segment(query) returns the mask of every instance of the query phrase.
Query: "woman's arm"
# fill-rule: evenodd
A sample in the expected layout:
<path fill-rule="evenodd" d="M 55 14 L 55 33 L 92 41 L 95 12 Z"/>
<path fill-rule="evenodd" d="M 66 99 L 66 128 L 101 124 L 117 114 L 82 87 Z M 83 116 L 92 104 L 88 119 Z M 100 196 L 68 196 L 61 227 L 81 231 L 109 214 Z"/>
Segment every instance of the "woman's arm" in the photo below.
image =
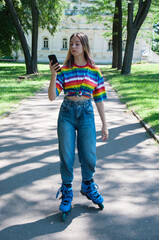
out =
<path fill-rule="evenodd" d="M 51 65 L 52 61 L 51 61 L 49 65 L 50 67 L 51 74 L 51 78 L 48 90 L 48 96 L 50 101 L 53 101 L 56 97 L 56 79 L 57 71 L 59 67 L 58 68 L 58 63 L 57 63 L 53 65 Z"/>
<path fill-rule="evenodd" d="M 97 109 L 102 122 L 102 137 L 104 142 L 106 139 L 108 139 L 109 132 L 108 131 L 106 119 L 104 108 L 104 102 L 102 101 L 100 102 L 96 102 Z"/>

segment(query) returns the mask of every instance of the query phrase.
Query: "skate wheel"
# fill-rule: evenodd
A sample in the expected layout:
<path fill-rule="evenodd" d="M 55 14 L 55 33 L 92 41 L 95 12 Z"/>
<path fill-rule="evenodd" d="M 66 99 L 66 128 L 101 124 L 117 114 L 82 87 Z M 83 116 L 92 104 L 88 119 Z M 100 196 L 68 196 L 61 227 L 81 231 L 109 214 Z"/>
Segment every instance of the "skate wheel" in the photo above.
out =
<path fill-rule="evenodd" d="M 101 203 L 102 204 L 98 204 L 99 207 L 102 211 L 104 209 L 104 205 Z"/>
<path fill-rule="evenodd" d="M 63 213 L 62 216 L 62 221 L 65 222 L 67 217 L 67 213 Z"/>
<path fill-rule="evenodd" d="M 71 209 L 67 212 L 63 212 L 62 215 L 62 221 L 65 222 L 67 218 L 71 211 Z"/>

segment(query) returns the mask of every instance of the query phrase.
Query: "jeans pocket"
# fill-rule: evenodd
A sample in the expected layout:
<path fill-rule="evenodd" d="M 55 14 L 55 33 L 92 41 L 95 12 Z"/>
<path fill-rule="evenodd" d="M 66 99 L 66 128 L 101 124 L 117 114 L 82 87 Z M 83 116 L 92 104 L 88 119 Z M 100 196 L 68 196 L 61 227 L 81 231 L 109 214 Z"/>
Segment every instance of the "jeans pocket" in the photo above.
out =
<path fill-rule="evenodd" d="M 88 104 L 90 105 L 86 105 L 85 108 L 85 112 L 89 114 L 93 114 L 94 113 L 92 104 Z"/>
<path fill-rule="evenodd" d="M 70 105 L 68 103 L 64 102 L 63 102 L 61 106 L 61 111 L 65 112 L 69 110 L 70 109 Z"/>

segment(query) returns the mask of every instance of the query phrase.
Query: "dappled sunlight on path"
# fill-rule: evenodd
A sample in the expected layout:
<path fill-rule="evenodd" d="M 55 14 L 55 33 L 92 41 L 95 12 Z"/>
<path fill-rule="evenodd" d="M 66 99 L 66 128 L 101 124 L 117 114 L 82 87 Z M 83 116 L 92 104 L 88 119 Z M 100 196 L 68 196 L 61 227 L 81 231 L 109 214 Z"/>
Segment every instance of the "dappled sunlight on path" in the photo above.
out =
<path fill-rule="evenodd" d="M 28 100 L 23 101 L 16 111 L 7 118 L 1 120 L 0 135 L 0 239 L 5 240 L 27 240 L 32 239 L 40 240 L 44 239 L 65 240 L 70 239 L 83 240 L 87 239 L 112 240 L 138 240 L 158 239 L 159 233 L 158 225 L 159 221 L 159 149 L 155 142 L 144 130 L 133 115 L 126 109 L 124 104 L 120 103 L 115 93 L 106 82 L 106 86 L 108 93 L 108 99 L 105 105 L 110 136 L 107 142 L 103 142 L 101 136 L 101 125 L 99 117 L 95 108 L 96 127 L 97 133 L 97 167 L 95 177 L 95 181 L 99 186 L 99 191 L 104 197 L 104 203 L 105 207 L 102 212 L 95 205 L 80 194 L 81 172 L 77 154 L 74 169 L 75 177 L 73 186 L 74 194 L 74 199 L 72 209 L 66 223 L 60 222 L 61 214 L 58 209 L 60 201 L 55 199 L 56 194 L 61 182 L 59 171 L 58 143 L 56 130 L 58 113 L 60 105 L 62 100 L 62 96 L 53 102 L 49 102 L 47 95 L 47 89 Z"/>

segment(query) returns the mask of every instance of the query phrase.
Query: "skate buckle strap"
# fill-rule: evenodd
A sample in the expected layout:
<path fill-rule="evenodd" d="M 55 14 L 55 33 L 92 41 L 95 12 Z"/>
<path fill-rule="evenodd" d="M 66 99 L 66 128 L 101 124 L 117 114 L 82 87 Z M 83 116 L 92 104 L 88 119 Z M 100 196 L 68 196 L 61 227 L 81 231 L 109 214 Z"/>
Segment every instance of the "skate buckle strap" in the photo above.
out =
<path fill-rule="evenodd" d="M 93 184 L 96 189 L 100 188 L 99 187 L 98 185 L 94 183 L 95 184 Z"/>
<path fill-rule="evenodd" d="M 57 192 L 56 197 L 57 198 L 62 190 L 63 187 L 60 187 Z"/>
<path fill-rule="evenodd" d="M 93 183 L 92 183 L 90 187 L 90 190 L 88 192 L 90 195 L 91 196 L 94 198 L 98 198 L 100 195 L 97 190 L 98 190 L 99 186 L 97 184 Z M 93 191 L 92 192 L 92 190 L 93 190 Z"/>
<path fill-rule="evenodd" d="M 91 185 L 92 189 L 97 190 L 99 187 L 96 183 L 92 183 Z"/>
<path fill-rule="evenodd" d="M 66 198 L 70 197 L 69 198 L 73 196 L 69 196 L 70 191 L 65 185 L 62 185 L 57 192 L 56 197 L 57 198 L 58 197 L 60 192 L 62 192 L 62 195 L 59 199 L 63 198 L 61 199 Z M 72 194 L 71 193 L 71 195 L 72 195 Z"/>

